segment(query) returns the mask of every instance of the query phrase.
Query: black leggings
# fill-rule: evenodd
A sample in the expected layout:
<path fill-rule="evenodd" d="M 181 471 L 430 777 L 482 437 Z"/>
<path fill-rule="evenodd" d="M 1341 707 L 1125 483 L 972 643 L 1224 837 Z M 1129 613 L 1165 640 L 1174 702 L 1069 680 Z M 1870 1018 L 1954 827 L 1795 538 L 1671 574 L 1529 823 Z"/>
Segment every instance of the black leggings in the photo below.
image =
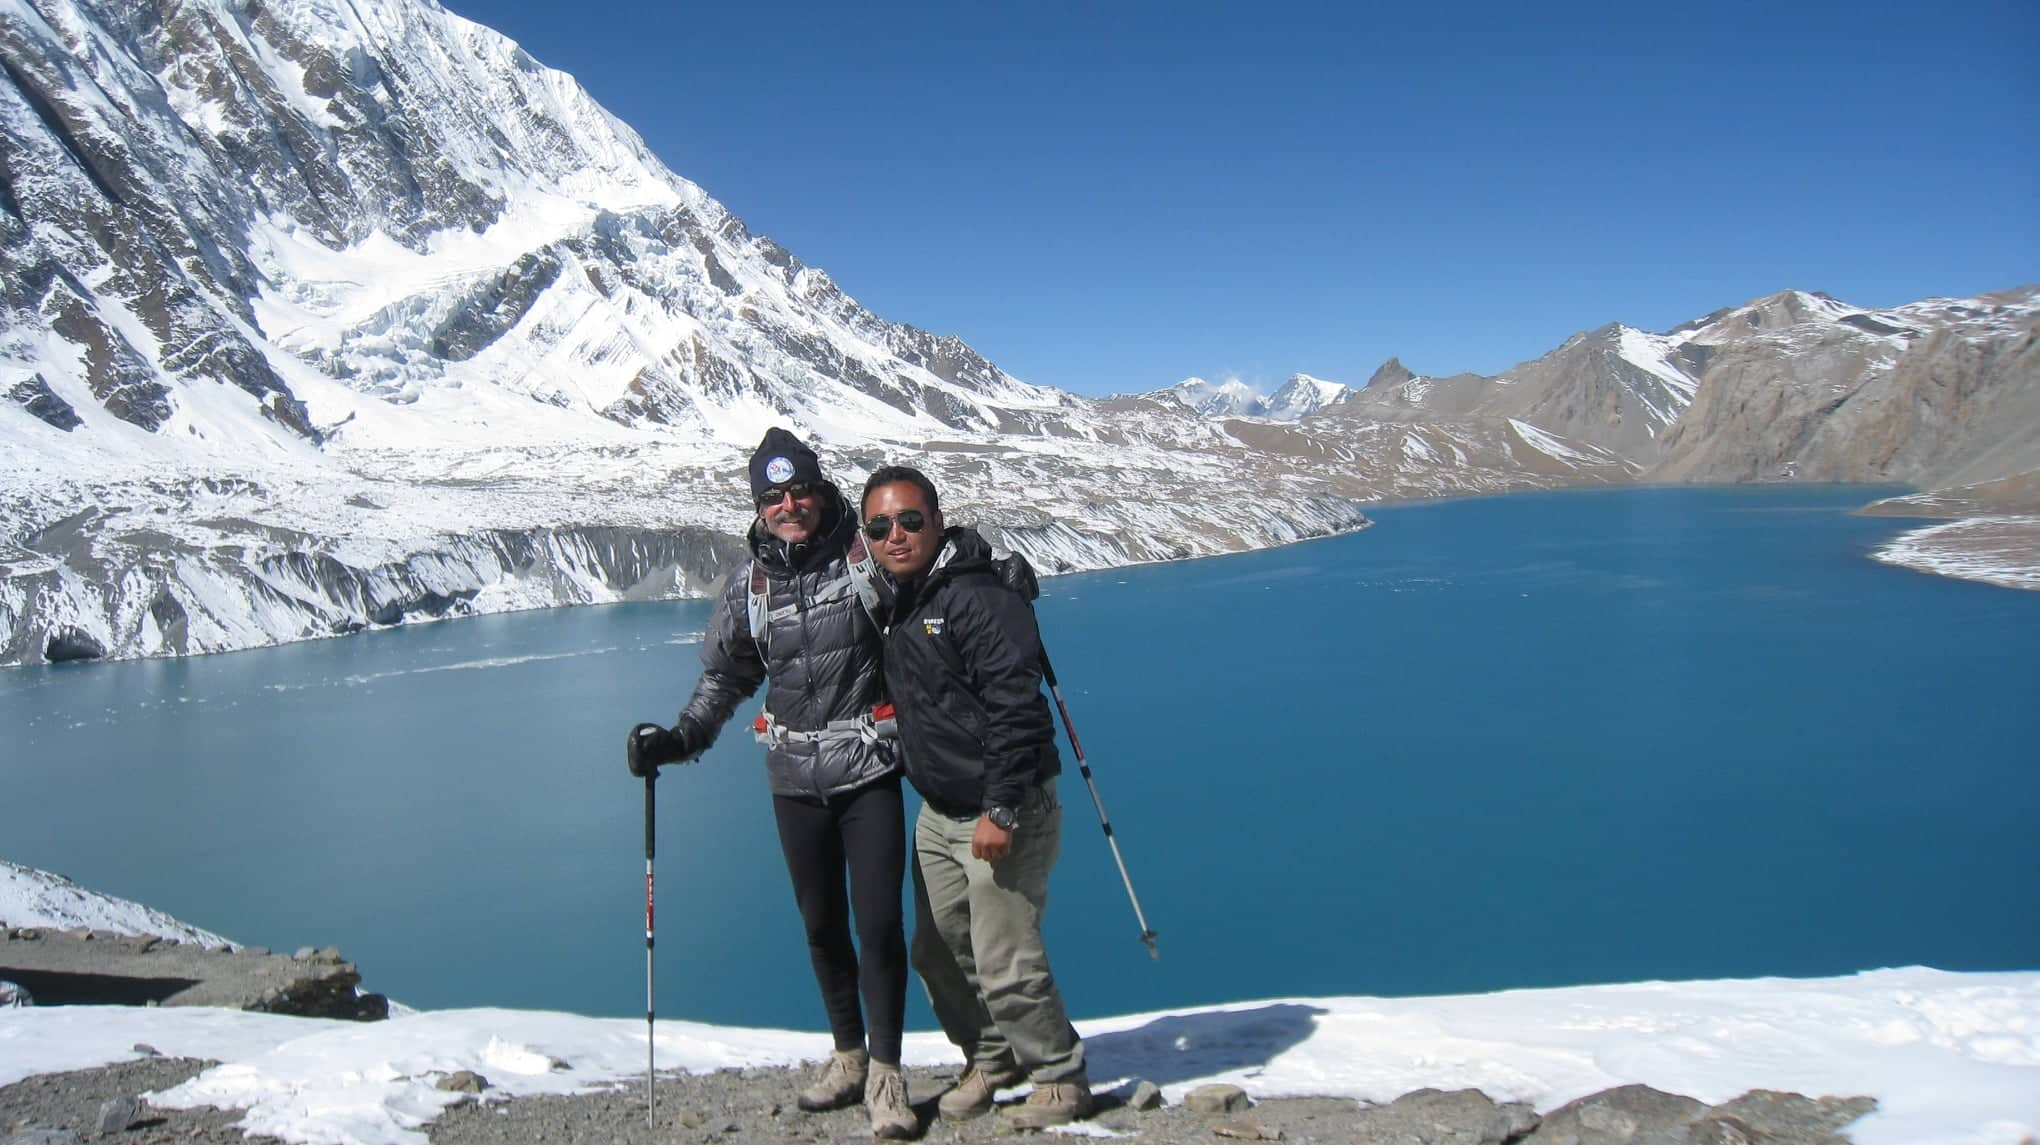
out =
<path fill-rule="evenodd" d="M 908 967 L 900 904 L 905 852 L 902 792 L 897 774 L 821 803 L 781 796 L 773 800 L 780 841 L 805 927 L 813 965 L 838 1051 L 865 1048 L 865 1011 L 869 1011 L 871 1057 L 882 1062 L 899 1062 Z M 858 946 L 853 947 L 850 914 L 854 902 Z"/>

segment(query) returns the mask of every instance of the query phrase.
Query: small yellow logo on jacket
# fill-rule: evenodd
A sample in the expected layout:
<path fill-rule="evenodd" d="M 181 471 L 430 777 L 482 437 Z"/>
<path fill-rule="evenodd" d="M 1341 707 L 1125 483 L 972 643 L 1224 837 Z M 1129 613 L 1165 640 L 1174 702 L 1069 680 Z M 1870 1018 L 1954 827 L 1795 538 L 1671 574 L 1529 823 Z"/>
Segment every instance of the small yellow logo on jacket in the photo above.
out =
<path fill-rule="evenodd" d="M 936 636 L 941 634 L 944 622 L 943 618 L 925 618 L 923 622 L 924 633 L 929 636 Z"/>

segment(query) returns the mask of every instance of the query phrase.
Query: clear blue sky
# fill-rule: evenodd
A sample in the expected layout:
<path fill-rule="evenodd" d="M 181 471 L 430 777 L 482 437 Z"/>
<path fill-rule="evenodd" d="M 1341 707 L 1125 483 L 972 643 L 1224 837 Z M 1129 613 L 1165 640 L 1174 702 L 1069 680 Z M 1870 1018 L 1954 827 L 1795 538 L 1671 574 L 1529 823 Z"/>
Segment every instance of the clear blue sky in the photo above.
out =
<path fill-rule="evenodd" d="M 1866 307 L 2040 282 L 2040 3 L 1345 4 L 1020 0 L 905 4 L 450 0 L 450 8 L 508 34 L 542 62 L 572 73 L 676 170 L 886 318 L 960 336 L 1019 378 L 1094 394 L 1159 388 L 1191 375 L 1274 384 L 1298 370 L 1358 385 L 1390 354 L 1422 373 L 1496 372 L 1610 320 L 1655 330 L 1783 288 L 1822 290 Z"/>

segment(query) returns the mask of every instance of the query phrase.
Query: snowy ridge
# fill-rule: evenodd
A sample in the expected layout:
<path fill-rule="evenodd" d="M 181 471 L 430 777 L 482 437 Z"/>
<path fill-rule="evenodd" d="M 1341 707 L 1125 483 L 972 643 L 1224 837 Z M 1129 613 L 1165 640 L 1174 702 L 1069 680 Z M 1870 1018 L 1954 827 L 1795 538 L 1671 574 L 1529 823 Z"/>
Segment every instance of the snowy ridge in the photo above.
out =
<path fill-rule="evenodd" d="M 1342 398 L 1350 389 L 1344 384 L 1299 373 L 1293 375 L 1266 400 L 1264 415 L 1278 420 L 1293 421 L 1308 415 Z"/>
<path fill-rule="evenodd" d="M 1381 380 L 1353 393 L 1334 408 L 1350 407 L 1374 416 L 1430 421 L 1492 416 L 1511 418 L 1557 437 L 1606 449 L 1646 467 L 1660 460 L 1662 440 L 1693 405 L 1708 374 L 1718 363 L 1748 363 L 1753 355 L 1770 354 L 1801 358 L 1804 372 L 1829 375 L 1837 396 L 1895 368 L 1908 347 L 1946 330 L 1974 340 L 2015 334 L 2040 308 L 2040 293 L 2028 288 L 1969 299 L 1933 299 L 1873 312 L 1821 294 L 1787 291 L 1714 313 L 1659 334 L 1617 324 L 1575 334 L 1550 353 L 1493 377 L 1465 374 L 1442 378 L 1411 375 L 1396 362 L 1384 367 Z"/>
<path fill-rule="evenodd" d="M 1230 379 L 1222 383 L 1213 383 L 1201 378 L 1193 377 L 1147 395 L 1179 405 L 1196 413 L 1213 416 L 1260 416 L 1265 412 L 1266 403 L 1257 389 L 1238 379 Z"/>
<path fill-rule="evenodd" d="M 1595 456 L 1570 447 L 1560 440 L 1526 423 L 1510 418 L 1508 423 L 1525 445 L 1549 457 L 1562 462 L 1605 462 L 1613 459 L 1603 452 Z"/>
<path fill-rule="evenodd" d="M 1271 394 L 1263 394 L 1259 388 L 1236 378 L 1215 384 L 1194 376 L 1166 388 L 1142 395 L 1211 417 L 1259 417 L 1282 421 L 1295 421 L 1338 400 L 1348 392 L 1348 386 L 1300 373 L 1291 376 Z"/>
<path fill-rule="evenodd" d="M 1141 1076 L 1171 1079 L 1162 1089 L 1172 1103 L 1208 1081 L 1236 1084 L 1257 1098 L 1314 1095 L 1383 1103 L 1418 1088 L 1479 1088 L 1497 1101 L 1524 1101 L 1543 1111 L 1616 1084 L 1641 1083 L 1715 1104 L 1752 1089 L 1875 1096 L 1880 1106 L 1845 1130 L 1858 1145 L 2011 1145 L 2033 1135 L 2040 1116 L 2040 973 L 1952 973 L 1911 967 L 1837 978 L 1643 983 L 1424 998 L 1298 998 L 1076 1021 L 1091 1053 L 1093 1085 L 1108 1090 Z M 582 1092 L 643 1077 L 647 1056 L 643 1021 L 495 1009 L 418 1012 L 371 1024 L 204 1009 L 59 1007 L 0 1011 L 0 1085 L 33 1074 L 129 1059 L 139 1039 L 170 1055 L 212 1058 L 223 1063 L 153 1099 L 158 1105 L 246 1107 L 242 1128 L 292 1142 L 423 1143 L 423 1125 L 461 1096 L 435 1089 L 436 1080 L 463 1068 L 486 1075 L 495 1097 Z M 663 1071 L 794 1064 L 826 1055 L 828 1036 L 660 1021 L 654 1051 Z M 909 1033 L 902 1056 L 909 1066 L 954 1064 L 956 1051 L 937 1033 Z"/>
<path fill-rule="evenodd" d="M 129 935 L 153 935 L 212 948 L 230 947 L 230 940 L 188 924 L 142 904 L 90 890 L 62 876 L 0 859 L 0 927 L 58 929 L 82 928 L 112 931 Z"/>

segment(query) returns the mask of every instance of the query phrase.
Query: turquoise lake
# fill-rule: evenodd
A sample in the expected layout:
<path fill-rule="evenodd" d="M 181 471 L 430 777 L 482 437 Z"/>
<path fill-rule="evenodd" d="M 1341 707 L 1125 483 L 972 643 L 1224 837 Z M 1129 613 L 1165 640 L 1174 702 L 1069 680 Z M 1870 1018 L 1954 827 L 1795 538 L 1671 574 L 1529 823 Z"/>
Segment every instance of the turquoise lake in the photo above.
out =
<path fill-rule="evenodd" d="M 1163 957 L 1150 962 L 1066 742 L 1065 845 L 1048 916 L 1052 960 L 1076 1018 L 1304 994 L 1410 995 L 1650 979 L 1827 975 L 1912 963 L 1959 970 L 2040 968 L 2040 595 L 1921 575 L 1866 557 L 1905 523 L 1847 515 L 1889 489 L 1769 487 L 1558 493 L 1380 508 L 1366 532 L 1245 555 L 1051 579 L 1038 606 L 1043 632 Z M 644 1009 L 642 784 L 625 774 L 621 742 L 633 722 L 671 719 L 693 683 L 706 601 L 500 615 L 209 658 L 0 671 L 0 857 L 59 872 L 252 945 L 338 945 L 375 988 L 416 1007 L 508 1006 L 634 1017 Z M 774 833 L 759 748 L 735 725 L 704 760 L 659 782 L 659 1010 L 661 1017 L 816 1030 L 825 1026 Z M 915 986 L 909 1026 L 934 1027 Z"/>

